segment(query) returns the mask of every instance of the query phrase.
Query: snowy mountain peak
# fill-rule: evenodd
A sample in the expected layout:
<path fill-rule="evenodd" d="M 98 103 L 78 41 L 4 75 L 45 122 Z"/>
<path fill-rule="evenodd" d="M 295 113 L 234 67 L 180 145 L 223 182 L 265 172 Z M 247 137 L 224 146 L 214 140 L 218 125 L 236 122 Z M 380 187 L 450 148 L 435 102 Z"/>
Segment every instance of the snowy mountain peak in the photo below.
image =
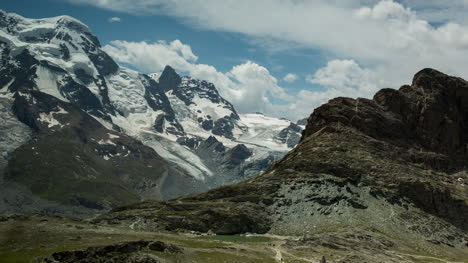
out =
<path fill-rule="evenodd" d="M 36 19 L 29 19 L 13 13 L 8 13 L 0 9 L 0 24 L 2 28 L 10 34 L 16 35 L 21 40 L 27 42 L 39 42 L 46 41 L 50 43 L 55 41 L 53 40 L 63 40 L 69 42 L 84 40 L 88 41 L 95 45 L 100 47 L 99 41 L 93 34 L 89 27 L 80 21 L 69 16 L 59 16 L 50 18 Z"/>
<path fill-rule="evenodd" d="M 239 115 L 232 104 L 221 96 L 214 84 L 207 81 L 193 78 L 188 76 L 180 77 L 178 73 L 170 66 L 166 66 L 159 79 L 160 87 L 164 86 L 171 105 L 173 108 L 177 119 L 184 128 L 184 136 L 177 139 L 181 144 L 193 147 L 201 140 L 216 138 L 229 147 L 234 147 L 240 142 L 244 142 L 251 147 L 256 147 L 260 145 L 264 145 L 268 148 L 280 151 L 285 151 L 295 146 L 300 138 L 302 129 L 298 126 L 286 119 L 281 119 L 269 117 L 261 113 Z M 157 74 L 152 77 L 158 77 Z"/>
<path fill-rule="evenodd" d="M 232 104 L 219 95 L 218 91 L 213 84 L 204 80 L 200 80 L 189 77 L 182 77 L 180 85 L 176 88 L 172 90 L 172 94 L 176 95 L 180 99 L 188 106 L 191 104 L 204 104 L 201 100 L 205 99 L 216 105 L 216 107 L 220 107 L 224 109 L 229 110 L 219 114 L 215 112 L 213 117 L 216 119 L 221 118 L 226 116 L 238 119 L 239 117 Z"/>
<path fill-rule="evenodd" d="M 165 86 L 166 94 L 170 101 L 176 115 L 177 120 L 181 123 L 189 137 L 207 138 L 210 134 L 232 139 L 241 133 L 245 128 L 241 126 L 238 120 L 240 119 L 233 105 L 222 97 L 213 84 L 204 80 L 199 80 L 188 76 L 180 77 L 173 69 L 168 66 L 165 69 L 159 80 L 160 86 Z"/>

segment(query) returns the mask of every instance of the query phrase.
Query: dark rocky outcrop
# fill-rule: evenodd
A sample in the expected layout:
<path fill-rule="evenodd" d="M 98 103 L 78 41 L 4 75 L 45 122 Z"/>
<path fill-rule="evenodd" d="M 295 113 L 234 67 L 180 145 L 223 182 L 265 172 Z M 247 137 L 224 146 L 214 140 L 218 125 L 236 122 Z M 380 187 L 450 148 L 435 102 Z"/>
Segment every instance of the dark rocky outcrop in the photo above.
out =
<path fill-rule="evenodd" d="M 208 131 L 213 129 L 214 126 L 213 121 L 214 120 L 208 119 L 210 120 L 206 120 L 200 119 L 202 128 Z"/>
<path fill-rule="evenodd" d="M 292 148 L 293 147 L 298 144 L 299 140 L 300 142 L 301 136 L 302 128 L 297 125 L 298 124 L 290 123 L 290 125 L 284 129 L 280 131 L 280 133 L 274 138 L 278 141 L 282 143 L 286 143 L 287 146 Z"/>
<path fill-rule="evenodd" d="M 183 253 L 183 250 L 176 246 L 159 241 L 145 241 L 131 241 L 112 245 L 96 247 L 92 247 L 82 250 L 78 250 L 55 252 L 51 256 L 40 259 L 37 261 L 44 263 L 118 263 L 122 262 L 149 263 L 154 263 L 163 262 L 150 252 L 177 253 Z"/>
<path fill-rule="evenodd" d="M 197 148 L 200 144 L 202 140 L 203 139 L 196 138 L 180 137 L 175 141 L 178 143 L 182 145 L 186 146 L 191 149 L 193 149 Z"/>
<path fill-rule="evenodd" d="M 167 97 L 164 92 L 163 88 L 156 81 L 145 75 L 143 75 L 143 83 L 146 85 L 145 90 L 145 94 L 144 96 L 149 106 L 155 111 L 161 111 L 165 113 L 163 115 L 159 115 L 155 121 L 155 125 L 154 126 L 156 130 L 161 133 L 165 131 L 172 134 L 181 136 L 184 135 L 184 129 L 176 119 L 175 114 Z M 166 128 L 166 123 L 169 125 Z"/>
<path fill-rule="evenodd" d="M 204 154 L 217 153 L 223 153 L 228 149 L 223 145 L 224 144 L 220 142 L 213 136 L 209 136 L 205 141 L 201 142 L 197 148 L 197 153 L 199 153 L 202 157 Z"/>
<path fill-rule="evenodd" d="M 215 234 L 226 235 L 245 233 L 263 233 L 267 231 L 271 222 L 261 204 L 247 203 L 241 207 L 235 202 L 211 203 L 200 201 L 175 203 L 177 202 L 157 202 L 148 201 L 145 202 L 115 209 L 112 213 L 103 215 L 99 218 L 90 220 L 91 223 L 98 223 L 105 221 L 111 224 L 118 224 L 124 222 L 134 222 L 135 215 L 131 214 L 135 211 L 148 211 L 143 215 L 142 213 L 139 221 L 132 226 L 136 229 L 157 231 L 161 230 L 176 231 L 183 231 L 188 229 L 199 232 L 211 232 Z M 152 213 L 151 211 L 156 208 L 163 213 Z M 115 214 L 119 214 L 118 218 L 113 217 Z"/>
<path fill-rule="evenodd" d="M 230 117 L 223 117 L 225 118 L 221 118 L 215 121 L 214 124 L 212 131 L 213 134 L 221 136 L 228 138 L 233 138 L 233 134 L 232 132 L 235 126 Z"/>
<path fill-rule="evenodd" d="M 243 144 L 239 144 L 227 151 L 224 157 L 225 159 L 225 163 L 229 166 L 236 166 L 240 164 L 252 155 L 252 152 Z"/>
<path fill-rule="evenodd" d="M 159 78 L 159 84 L 163 91 L 166 92 L 170 90 L 172 90 L 180 85 L 181 81 L 181 77 L 177 74 L 173 68 L 169 66 L 166 66 L 163 71 L 160 77 Z"/>
<path fill-rule="evenodd" d="M 350 127 L 376 140 L 394 145 L 408 152 L 400 156 L 406 162 L 422 165 L 428 169 L 450 173 L 462 171 L 466 168 L 468 137 L 468 83 L 463 79 L 451 77 L 432 69 L 424 69 L 416 74 L 411 86 L 402 86 L 399 90 L 385 89 L 379 91 L 372 100 L 362 99 L 336 98 L 315 110 L 309 119 L 309 123 L 303 134 L 302 141 L 320 131 L 326 132 L 331 127 L 343 126 Z M 442 184 L 443 178 L 432 178 L 430 182 L 409 179 L 397 182 L 397 193 L 408 198 L 427 212 L 443 217 L 466 230 L 468 226 L 467 221 L 461 218 L 468 216 L 468 208 L 466 198 L 468 193 L 466 189 L 459 193 L 447 185 Z M 389 182 L 392 178 L 386 178 Z M 463 181 L 463 177 L 458 177 Z"/>
<path fill-rule="evenodd" d="M 307 125 L 307 118 L 303 118 L 305 119 L 301 119 L 296 122 L 296 125 L 304 126 Z"/>
<path fill-rule="evenodd" d="M 362 99 L 337 98 L 318 108 L 309 119 L 309 123 L 304 133 L 303 140 L 324 127 L 332 123 L 338 123 L 355 128 L 363 133 L 377 139 L 391 142 L 409 148 L 421 148 L 446 155 L 456 160 L 466 160 L 468 139 L 467 131 L 468 127 L 468 83 L 463 79 L 451 77 L 432 69 L 424 69 L 416 74 L 411 86 L 402 86 L 399 90 L 385 89 L 379 91 L 372 100 Z"/>

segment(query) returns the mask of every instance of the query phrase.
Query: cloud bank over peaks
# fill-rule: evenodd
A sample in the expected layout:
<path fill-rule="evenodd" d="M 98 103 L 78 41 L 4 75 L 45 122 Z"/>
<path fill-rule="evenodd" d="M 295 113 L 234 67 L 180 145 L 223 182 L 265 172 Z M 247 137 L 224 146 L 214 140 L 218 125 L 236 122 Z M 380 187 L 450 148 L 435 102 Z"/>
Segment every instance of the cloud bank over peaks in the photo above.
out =
<path fill-rule="evenodd" d="M 280 87 L 277 80 L 266 68 L 251 61 L 233 66 L 231 70 L 227 72 L 221 72 L 211 65 L 201 64 L 196 63 L 198 58 L 192 51 L 190 46 L 177 40 L 168 43 L 164 41 L 159 41 L 155 43 L 119 41 L 115 40 L 102 48 L 117 61 L 124 64 L 128 64 L 146 73 L 161 72 L 167 64 L 179 71 L 186 73 L 193 77 L 209 81 L 214 83 L 222 95 L 232 102 L 240 112 L 263 112 L 275 116 L 287 117 L 294 119 L 310 114 L 310 112 L 301 112 L 298 116 L 291 114 L 285 115 L 282 109 L 278 108 L 271 100 L 279 100 L 289 103 L 293 102 L 295 98 L 288 95 L 284 88 Z"/>
<path fill-rule="evenodd" d="M 413 75 L 422 68 L 430 67 L 468 79 L 468 64 L 465 59 L 468 52 L 468 21 L 465 14 L 468 10 L 468 2 L 464 0 L 443 1 L 429 0 L 394 1 L 390 0 L 344 0 L 340 1 L 318 0 L 311 1 L 293 0 L 238 0 L 234 1 L 202 0 L 134 0 L 68 0 L 75 3 L 92 5 L 106 9 L 134 14 L 150 14 L 171 16 L 193 28 L 223 32 L 241 33 L 261 48 L 285 53 L 285 47 L 308 49 L 325 54 L 328 59 L 320 69 L 311 69 L 306 80 L 315 90 L 306 87 L 293 95 L 283 88 L 267 69 L 253 62 L 249 62 L 235 66 L 228 72 L 220 72 L 211 65 L 197 64 L 197 58 L 187 44 L 159 42 L 150 44 L 143 42 L 113 42 L 105 49 L 119 61 L 131 64 L 147 72 L 159 71 L 165 64 L 170 64 L 178 70 L 214 82 L 224 95 L 243 111 L 257 110 L 276 115 L 286 113 L 290 119 L 292 114 L 306 116 L 316 107 L 336 95 L 347 96 L 370 96 L 378 89 L 386 87 L 396 88 L 410 81 Z M 250 95 L 257 95 L 258 106 L 251 105 Z M 158 51 L 151 55 L 150 50 Z"/>
<path fill-rule="evenodd" d="M 158 71 L 168 64 L 180 70 L 186 71 L 190 64 L 197 61 L 198 57 L 194 55 L 189 45 L 186 45 L 177 40 L 168 43 L 164 41 L 159 41 L 156 43 L 150 44 L 146 42 L 133 42 L 114 40 L 102 48 L 119 62 L 123 62 L 132 65 L 145 72 L 154 72 Z"/>

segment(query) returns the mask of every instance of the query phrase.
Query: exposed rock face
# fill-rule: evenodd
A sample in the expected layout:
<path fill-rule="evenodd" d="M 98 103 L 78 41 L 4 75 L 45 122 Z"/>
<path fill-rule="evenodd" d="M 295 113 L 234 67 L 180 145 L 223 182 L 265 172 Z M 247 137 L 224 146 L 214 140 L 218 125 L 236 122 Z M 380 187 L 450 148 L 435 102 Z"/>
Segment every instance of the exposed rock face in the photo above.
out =
<path fill-rule="evenodd" d="M 234 167 L 240 164 L 252 155 L 252 152 L 243 144 L 239 144 L 228 151 L 225 156 L 225 161 L 229 166 L 233 166 Z"/>
<path fill-rule="evenodd" d="M 181 82 L 181 78 L 175 71 L 172 67 L 168 66 L 166 66 L 163 71 L 160 77 L 159 78 L 159 84 L 165 93 L 166 92 L 175 88 L 176 87 L 178 87 Z"/>
<path fill-rule="evenodd" d="M 466 166 L 468 139 L 467 133 L 468 111 L 468 83 L 463 79 L 451 77 L 432 69 L 424 69 L 415 75 L 412 86 L 402 86 L 399 90 L 385 89 L 378 92 L 372 100 L 362 99 L 337 98 L 318 108 L 310 118 L 302 139 L 305 140 L 313 134 L 332 126 L 344 126 L 351 127 L 356 130 L 379 141 L 387 142 L 409 152 L 401 156 L 406 162 L 422 165 L 428 169 L 453 173 L 463 171 Z M 396 191 L 403 195 L 428 212 L 443 217 L 466 230 L 468 226 L 468 222 L 458 216 L 468 216 L 468 208 L 466 199 L 468 190 L 462 188 L 460 192 L 442 184 L 443 178 L 432 178 L 438 185 L 429 184 L 406 177 L 404 182 L 398 182 Z M 392 178 L 383 178 L 388 182 Z M 465 180 L 463 175 L 460 180 Z"/>
<path fill-rule="evenodd" d="M 145 203 L 143 210 L 139 205 L 129 206 L 97 218 L 94 222 L 118 222 L 121 218 L 124 225 L 143 216 L 148 222 L 139 224 L 141 229 L 165 229 L 171 221 L 158 215 L 164 210 L 164 217 L 177 216 L 184 223 L 184 218 L 193 223 L 180 227 L 189 230 L 211 229 L 209 225 L 200 226 L 201 218 L 193 219 L 208 206 L 226 205 L 232 208 L 218 212 L 218 218 L 241 216 L 230 211 L 253 209 L 258 213 L 241 215 L 251 224 L 250 232 L 291 234 L 320 233 L 331 228 L 349 228 L 364 229 L 368 232 L 414 242 L 422 242 L 460 247 L 466 247 L 468 239 L 468 191 L 466 187 L 468 177 L 465 167 L 467 163 L 465 155 L 467 127 L 466 128 L 468 83 L 461 79 L 447 76 L 434 70 L 426 69 L 416 74 L 412 86 L 403 86 L 399 91 L 386 89 L 378 92 L 373 100 L 363 99 L 336 98 L 316 109 L 310 118 L 300 144 L 280 161 L 271 166 L 263 175 L 239 184 L 227 186 L 167 203 Z M 232 227 L 232 233 L 241 233 L 245 230 Z M 385 243 L 381 250 L 389 249 L 391 243 Z M 258 217 L 260 211 L 265 214 Z M 169 207 L 161 210 L 161 206 Z"/>
<path fill-rule="evenodd" d="M 415 75 L 412 86 L 402 86 L 399 90 L 383 89 L 377 93 L 372 100 L 360 99 L 338 98 L 319 108 L 315 112 L 309 119 L 309 123 L 304 133 L 304 139 L 331 123 L 339 123 L 353 127 L 374 138 L 387 141 L 407 147 L 420 148 L 443 154 L 455 160 L 466 159 L 468 138 L 467 130 L 468 126 L 468 83 L 463 79 L 451 77 L 432 69 L 424 69 Z"/>
<path fill-rule="evenodd" d="M 155 251 L 153 252 L 176 253 L 182 253 L 183 251 L 175 245 L 169 244 L 159 241 L 134 241 L 132 242 L 128 242 L 112 245 L 97 247 L 90 247 L 84 250 L 80 250 L 56 252 L 49 256 L 38 261 L 44 263 L 81 263 L 113 263 L 124 262 L 147 263 L 155 263 L 162 262 L 159 258 L 146 252 Z"/>
<path fill-rule="evenodd" d="M 275 138 L 277 140 L 282 143 L 286 143 L 291 148 L 298 144 L 299 140 L 300 142 L 301 136 L 302 128 L 297 125 L 298 124 L 290 123 L 290 125 L 286 128 L 281 131 Z"/>
<path fill-rule="evenodd" d="M 212 153 L 219 153 L 219 154 L 223 153 L 227 150 L 226 147 L 213 136 L 209 136 L 205 141 L 201 142 L 197 148 L 196 148 L 200 155 L 203 156 L 204 154 L 211 155 L 211 157 L 213 157 Z"/>
<path fill-rule="evenodd" d="M 307 123 L 308 119 L 306 118 L 302 119 L 301 119 L 296 122 L 297 125 L 303 126 L 307 125 Z"/>
<path fill-rule="evenodd" d="M 33 132 L 31 128 L 24 124 L 20 122 L 14 114 L 12 110 L 13 98 L 0 98 L 0 147 L 1 151 L 0 162 L 0 171 L 2 171 L 6 166 L 11 155 L 14 150 L 30 140 L 32 138 Z"/>
<path fill-rule="evenodd" d="M 252 150 L 243 144 L 239 144 L 231 148 L 226 147 L 223 143 L 217 140 L 214 136 L 209 136 L 205 141 L 186 138 L 178 142 L 191 148 L 204 160 L 206 165 L 214 171 L 218 173 L 222 173 L 224 177 L 216 177 L 210 178 L 213 184 L 222 185 L 236 183 L 249 178 L 267 169 L 273 162 L 275 160 L 281 157 L 279 152 L 277 157 L 271 153 L 264 158 L 260 158 L 252 162 L 247 161 L 253 154 Z"/>
<path fill-rule="evenodd" d="M 210 232 L 222 235 L 228 235 L 242 233 L 265 232 L 268 230 L 270 221 L 263 210 L 259 210 L 257 205 L 249 203 L 241 207 L 234 202 L 212 203 L 198 202 L 180 203 L 180 205 L 172 202 L 160 202 L 156 204 L 150 201 L 139 203 L 139 204 L 118 208 L 114 212 L 122 215 L 119 219 L 103 216 L 115 225 L 123 222 L 130 223 L 136 222 L 133 227 L 139 230 L 159 230 L 164 229 L 170 231 L 183 231 L 189 229 L 200 232 Z M 134 221 L 135 217 L 127 213 L 129 209 L 135 209 L 138 211 L 147 211 L 138 222 Z M 155 208 L 165 212 L 154 214 L 150 212 Z M 91 219 L 91 223 L 96 223 L 101 222 L 101 218 L 95 220 Z"/>

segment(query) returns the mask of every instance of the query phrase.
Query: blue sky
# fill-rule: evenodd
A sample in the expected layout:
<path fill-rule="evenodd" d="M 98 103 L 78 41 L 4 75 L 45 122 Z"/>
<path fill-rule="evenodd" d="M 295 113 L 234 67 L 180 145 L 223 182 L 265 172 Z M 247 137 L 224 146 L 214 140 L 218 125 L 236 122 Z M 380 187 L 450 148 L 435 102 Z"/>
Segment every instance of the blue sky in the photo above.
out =
<path fill-rule="evenodd" d="M 467 1 L 461 0 L 446 1 L 428 0 L 346 0 L 336 1 L 314 0 L 310 1 L 292 0 L 224 0 L 51 0 L 4 0 L 0 5 L 2 9 L 31 18 L 42 18 L 68 14 L 87 24 L 99 38 L 105 50 L 121 64 L 146 73 L 160 71 L 164 64 L 172 64 L 178 71 L 214 82 L 223 95 L 235 105 L 240 112 L 262 111 L 268 114 L 293 119 L 305 117 L 317 106 L 336 96 L 371 97 L 378 89 L 386 87 L 397 88 L 401 85 L 410 83 L 412 75 L 424 67 L 431 67 L 462 77 L 468 77 L 468 65 L 463 58 L 468 50 Z M 116 17 L 121 21 L 109 22 L 111 17 Z M 288 81 L 282 80 L 287 74 L 291 75 Z"/>
<path fill-rule="evenodd" d="M 102 9 L 87 5 L 78 5 L 58 0 L 8 0 L 2 1 L 1 8 L 30 18 L 40 18 L 64 15 L 70 15 L 80 20 L 89 26 L 98 37 L 103 46 L 114 40 L 139 41 L 155 42 L 159 40 L 171 41 L 178 39 L 183 43 L 189 44 L 194 52 L 199 58 L 198 62 L 215 66 L 219 71 L 228 71 L 235 65 L 250 60 L 267 67 L 276 78 L 281 79 L 288 73 L 292 72 L 302 77 L 293 83 L 283 83 L 286 88 L 293 92 L 307 85 L 304 80 L 307 74 L 323 65 L 325 60 L 319 52 L 309 49 L 297 49 L 293 51 L 272 52 L 251 44 L 249 38 L 238 33 L 224 32 L 218 32 L 191 27 L 175 18 L 158 15 L 136 15 Z M 107 20 L 113 17 L 119 17 L 122 21 L 111 23 Z"/>

